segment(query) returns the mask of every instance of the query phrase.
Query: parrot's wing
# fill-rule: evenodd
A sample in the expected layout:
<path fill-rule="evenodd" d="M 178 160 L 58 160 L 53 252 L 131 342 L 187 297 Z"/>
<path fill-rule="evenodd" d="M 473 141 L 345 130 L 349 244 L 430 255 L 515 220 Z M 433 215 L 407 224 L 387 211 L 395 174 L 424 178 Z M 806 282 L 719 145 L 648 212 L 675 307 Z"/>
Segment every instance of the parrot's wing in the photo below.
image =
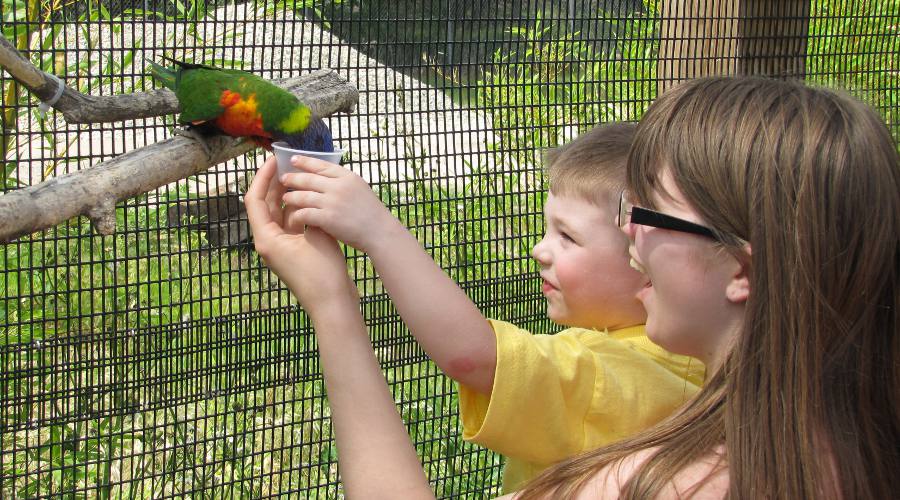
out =
<path fill-rule="evenodd" d="M 179 122 L 196 124 L 212 120 L 220 116 L 224 110 L 220 100 L 223 92 L 228 89 L 227 83 L 217 71 L 194 70 L 183 72 L 179 87 L 176 93 L 180 103 L 182 112 L 179 118 Z"/>
<path fill-rule="evenodd" d="M 166 60 L 171 62 L 183 70 L 196 69 L 206 69 L 218 71 L 221 69 L 203 64 L 193 63 L 177 60 L 171 57 L 163 56 L 162 59 Z"/>

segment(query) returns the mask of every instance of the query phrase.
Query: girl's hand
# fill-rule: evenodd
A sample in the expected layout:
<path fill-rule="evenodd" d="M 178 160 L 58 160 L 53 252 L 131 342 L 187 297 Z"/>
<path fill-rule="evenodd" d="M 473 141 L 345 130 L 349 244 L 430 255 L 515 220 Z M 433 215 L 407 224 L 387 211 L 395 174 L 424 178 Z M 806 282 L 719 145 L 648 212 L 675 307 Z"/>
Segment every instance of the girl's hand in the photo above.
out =
<path fill-rule="evenodd" d="M 345 305 L 347 300 L 358 302 L 356 289 L 348 275 L 344 256 L 334 238 L 315 228 L 304 229 L 302 223 L 291 216 L 295 209 L 281 204 L 286 189 L 275 177 L 276 165 L 274 156 L 269 158 L 257 173 L 246 194 L 244 200 L 254 240 L 254 246 L 265 264 L 287 284 L 307 312 L 313 314 L 322 309 L 327 309 L 340 303 Z"/>

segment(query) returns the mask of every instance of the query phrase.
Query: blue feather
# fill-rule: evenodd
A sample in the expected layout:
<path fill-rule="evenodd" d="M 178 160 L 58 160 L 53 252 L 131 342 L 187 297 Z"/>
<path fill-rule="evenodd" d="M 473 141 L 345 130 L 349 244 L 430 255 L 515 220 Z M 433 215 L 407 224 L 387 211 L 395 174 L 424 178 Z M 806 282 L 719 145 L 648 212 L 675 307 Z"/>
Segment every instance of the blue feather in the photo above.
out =
<path fill-rule="evenodd" d="M 291 148 L 309 151 L 330 152 L 334 152 L 334 146 L 332 136 L 330 130 L 323 120 L 315 117 L 301 133 L 287 137 L 286 141 Z"/>

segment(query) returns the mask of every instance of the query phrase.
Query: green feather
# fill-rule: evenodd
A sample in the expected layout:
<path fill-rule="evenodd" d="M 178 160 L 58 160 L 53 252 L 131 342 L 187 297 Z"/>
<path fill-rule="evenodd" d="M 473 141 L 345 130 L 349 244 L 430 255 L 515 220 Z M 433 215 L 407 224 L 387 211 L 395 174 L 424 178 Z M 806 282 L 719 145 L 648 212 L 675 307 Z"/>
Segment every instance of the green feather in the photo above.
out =
<path fill-rule="evenodd" d="M 179 119 L 180 123 L 193 123 L 209 121 L 218 117 L 225 110 L 219 102 L 223 92 L 227 90 L 238 93 L 245 99 L 254 96 L 257 102 L 257 110 L 262 118 L 264 129 L 274 136 L 281 138 L 302 132 L 308 125 L 311 119 L 311 110 L 291 93 L 253 74 L 244 71 L 220 69 L 201 65 L 173 61 L 178 67 L 167 68 L 151 62 L 150 67 L 151 74 L 159 83 L 175 92 L 183 111 Z"/>
<path fill-rule="evenodd" d="M 158 82 L 167 88 L 174 91 L 177 88 L 176 73 L 169 69 L 149 61 L 151 76 Z"/>

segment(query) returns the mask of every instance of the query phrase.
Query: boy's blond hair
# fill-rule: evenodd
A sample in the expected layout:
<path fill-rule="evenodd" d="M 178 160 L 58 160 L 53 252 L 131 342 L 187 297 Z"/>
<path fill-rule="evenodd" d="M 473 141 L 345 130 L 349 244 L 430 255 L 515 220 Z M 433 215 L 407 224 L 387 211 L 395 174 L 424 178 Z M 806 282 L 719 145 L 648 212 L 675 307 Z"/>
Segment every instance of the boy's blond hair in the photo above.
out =
<path fill-rule="evenodd" d="M 605 206 L 624 189 L 626 180 L 626 164 L 636 128 L 636 123 L 617 122 L 600 125 L 581 135 L 565 145 L 545 151 L 543 157 L 546 172 L 549 178 L 550 192 L 556 196 L 569 196 L 576 197 L 600 206 Z"/>

